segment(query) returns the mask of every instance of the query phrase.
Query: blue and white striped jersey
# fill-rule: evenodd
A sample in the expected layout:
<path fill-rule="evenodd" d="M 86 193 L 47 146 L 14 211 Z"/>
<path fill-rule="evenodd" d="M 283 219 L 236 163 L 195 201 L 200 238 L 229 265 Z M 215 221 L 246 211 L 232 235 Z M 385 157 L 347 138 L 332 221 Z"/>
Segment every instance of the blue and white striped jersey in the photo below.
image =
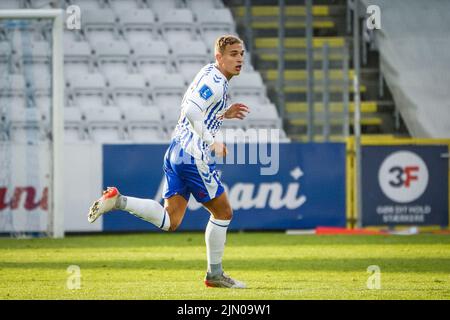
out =
<path fill-rule="evenodd" d="M 183 149 L 195 158 L 208 162 L 210 158 L 210 152 L 209 147 L 193 129 L 185 114 L 185 110 L 187 106 L 192 104 L 200 109 L 203 113 L 204 117 L 203 124 L 213 137 L 215 136 L 223 122 L 223 115 L 227 108 L 227 100 L 228 80 L 213 63 L 203 66 L 190 85 L 185 94 L 182 101 L 181 114 L 174 132 L 173 136 L 181 145 Z"/>

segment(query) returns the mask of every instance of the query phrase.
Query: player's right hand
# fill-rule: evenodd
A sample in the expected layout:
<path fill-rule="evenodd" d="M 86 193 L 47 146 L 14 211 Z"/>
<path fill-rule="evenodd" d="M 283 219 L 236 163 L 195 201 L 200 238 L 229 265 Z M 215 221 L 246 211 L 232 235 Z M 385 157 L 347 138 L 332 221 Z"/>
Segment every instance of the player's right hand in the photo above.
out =
<path fill-rule="evenodd" d="M 212 152 L 214 152 L 215 156 L 220 157 L 225 157 L 227 153 L 227 149 L 225 144 L 221 142 L 214 142 L 210 147 Z"/>

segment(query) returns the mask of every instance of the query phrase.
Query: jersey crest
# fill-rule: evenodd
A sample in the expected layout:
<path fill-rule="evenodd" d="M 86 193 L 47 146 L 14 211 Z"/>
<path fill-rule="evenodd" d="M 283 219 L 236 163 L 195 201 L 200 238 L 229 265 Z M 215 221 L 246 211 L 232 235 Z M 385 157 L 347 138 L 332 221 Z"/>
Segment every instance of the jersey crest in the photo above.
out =
<path fill-rule="evenodd" d="M 205 84 L 199 89 L 200 97 L 204 99 L 204 100 L 208 100 L 214 94 L 210 87 L 209 87 Z"/>

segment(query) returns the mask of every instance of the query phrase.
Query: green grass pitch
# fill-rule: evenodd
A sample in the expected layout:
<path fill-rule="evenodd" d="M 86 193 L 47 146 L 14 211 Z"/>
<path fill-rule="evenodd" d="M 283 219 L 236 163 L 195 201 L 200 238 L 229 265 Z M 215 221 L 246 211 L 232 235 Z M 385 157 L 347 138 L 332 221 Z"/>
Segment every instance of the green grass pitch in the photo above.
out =
<path fill-rule="evenodd" d="M 327 299 L 450 299 L 450 236 L 426 234 L 410 236 L 320 236 L 314 235 L 294 236 L 281 233 L 229 233 L 224 258 L 224 270 L 234 277 L 247 283 L 249 289 L 237 290 L 206 288 L 203 283 L 206 265 L 206 259 L 203 233 L 157 233 L 149 233 L 118 235 L 69 236 L 64 239 L 0 239 L 0 299 L 235 299 L 268 300 Z M 367 289 L 367 280 L 372 275 L 366 271 L 369 265 L 377 265 L 380 269 L 380 289 Z M 70 290 L 66 285 L 74 276 L 66 271 L 70 265 L 79 266 L 81 272 L 80 289 Z"/>

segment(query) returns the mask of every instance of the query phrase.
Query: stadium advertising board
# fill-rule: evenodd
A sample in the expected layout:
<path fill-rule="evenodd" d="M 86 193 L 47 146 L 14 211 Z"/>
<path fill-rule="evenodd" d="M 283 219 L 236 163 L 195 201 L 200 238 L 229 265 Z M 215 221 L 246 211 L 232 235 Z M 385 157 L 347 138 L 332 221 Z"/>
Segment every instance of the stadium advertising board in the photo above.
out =
<path fill-rule="evenodd" d="M 260 145 L 252 144 L 242 144 L 228 145 L 229 155 L 238 157 L 238 148 L 244 148 L 245 154 L 244 158 L 232 164 L 226 160 L 224 164 L 218 164 L 217 169 L 228 195 L 235 214 L 229 228 L 233 230 L 273 230 L 314 228 L 318 226 L 345 226 L 346 221 L 345 210 L 345 145 L 339 143 L 301 144 L 291 143 L 285 144 L 281 143 L 274 148 L 264 148 Z M 162 201 L 161 196 L 164 180 L 162 167 L 163 157 L 168 145 L 104 145 L 103 150 L 103 186 L 116 185 L 123 194 L 142 198 L 150 198 Z M 142 221 L 127 213 L 113 212 L 103 217 L 103 231 L 158 230 L 149 223 Z M 179 230 L 204 230 L 210 215 L 191 197 L 187 212 Z M 251 158 L 252 150 L 258 154 L 258 158 Z"/>
<path fill-rule="evenodd" d="M 448 226 L 448 160 L 445 156 L 448 152 L 448 146 L 363 146 L 362 151 L 362 226 L 401 225 L 435 225 Z"/>

